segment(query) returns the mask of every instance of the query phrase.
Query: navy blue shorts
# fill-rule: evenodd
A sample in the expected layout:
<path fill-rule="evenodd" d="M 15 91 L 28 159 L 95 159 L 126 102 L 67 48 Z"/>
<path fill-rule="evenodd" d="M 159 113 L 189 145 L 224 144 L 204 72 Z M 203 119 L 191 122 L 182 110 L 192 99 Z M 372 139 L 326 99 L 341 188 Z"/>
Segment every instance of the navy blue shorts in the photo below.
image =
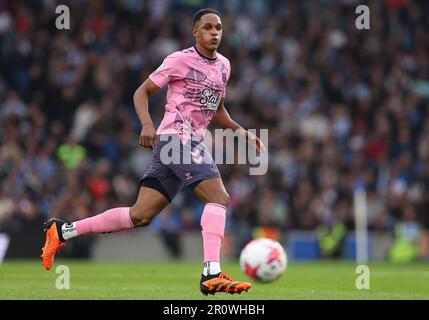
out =
<path fill-rule="evenodd" d="M 201 142 L 190 140 L 184 145 L 176 134 L 171 135 L 162 135 L 158 136 L 158 143 L 153 153 L 149 168 L 140 181 L 142 186 L 153 188 L 159 191 L 171 202 L 175 196 L 183 186 L 189 187 L 193 190 L 201 181 L 208 179 L 221 177 L 218 168 L 207 147 Z"/>

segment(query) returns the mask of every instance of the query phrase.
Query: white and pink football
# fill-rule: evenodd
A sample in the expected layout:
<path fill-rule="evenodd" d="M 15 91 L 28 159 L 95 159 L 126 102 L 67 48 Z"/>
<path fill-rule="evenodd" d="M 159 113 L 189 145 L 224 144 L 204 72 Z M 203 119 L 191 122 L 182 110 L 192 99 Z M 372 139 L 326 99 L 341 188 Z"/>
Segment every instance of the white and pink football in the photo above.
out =
<path fill-rule="evenodd" d="M 281 244 L 274 240 L 266 238 L 259 238 L 249 242 L 243 249 L 240 255 L 240 265 L 243 272 L 254 280 L 266 283 L 271 282 L 279 278 L 284 272 L 287 266 L 287 256 L 285 251 Z"/>

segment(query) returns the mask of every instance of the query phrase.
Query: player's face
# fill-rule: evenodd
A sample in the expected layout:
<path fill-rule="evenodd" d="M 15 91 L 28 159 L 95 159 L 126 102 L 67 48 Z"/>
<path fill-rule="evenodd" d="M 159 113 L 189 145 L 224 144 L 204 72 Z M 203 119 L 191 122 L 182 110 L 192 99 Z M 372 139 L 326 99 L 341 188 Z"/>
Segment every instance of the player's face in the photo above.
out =
<path fill-rule="evenodd" d="M 220 18 L 215 14 L 210 13 L 202 16 L 193 29 L 193 33 L 196 40 L 200 45 L 208 50 L 215 50 L 219 47 L 222 36 L 222 26 Z"/>

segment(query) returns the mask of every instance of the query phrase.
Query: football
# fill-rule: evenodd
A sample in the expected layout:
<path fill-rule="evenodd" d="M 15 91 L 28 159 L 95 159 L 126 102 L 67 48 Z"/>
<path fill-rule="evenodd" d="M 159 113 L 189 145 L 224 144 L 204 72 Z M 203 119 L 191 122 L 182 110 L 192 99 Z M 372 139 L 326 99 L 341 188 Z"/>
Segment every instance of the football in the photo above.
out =
<path fill-rule="evenodd" d="M 242 250 L 240 256 L 240 266 L 242 270 L 246 275 L 259 282 L 268 283 L 277 279 L 285 272 L 287 265 L 287 256 L 285 251 L 281 244 L 274 240 L 266 238 L 259 238 L 249 242 Z"/>

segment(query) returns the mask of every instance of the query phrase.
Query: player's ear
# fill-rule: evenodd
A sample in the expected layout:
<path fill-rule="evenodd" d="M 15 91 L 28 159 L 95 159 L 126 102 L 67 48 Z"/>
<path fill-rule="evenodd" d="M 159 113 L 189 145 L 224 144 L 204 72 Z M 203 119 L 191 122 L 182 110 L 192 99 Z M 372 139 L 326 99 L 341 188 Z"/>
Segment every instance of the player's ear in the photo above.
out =
<path fill-rule="evenodd" d="M 192 33 L 193 31 L 193 36 L 196 37 L 197 35 L 197 26 L 196 24 L 193 28 Z"/>

